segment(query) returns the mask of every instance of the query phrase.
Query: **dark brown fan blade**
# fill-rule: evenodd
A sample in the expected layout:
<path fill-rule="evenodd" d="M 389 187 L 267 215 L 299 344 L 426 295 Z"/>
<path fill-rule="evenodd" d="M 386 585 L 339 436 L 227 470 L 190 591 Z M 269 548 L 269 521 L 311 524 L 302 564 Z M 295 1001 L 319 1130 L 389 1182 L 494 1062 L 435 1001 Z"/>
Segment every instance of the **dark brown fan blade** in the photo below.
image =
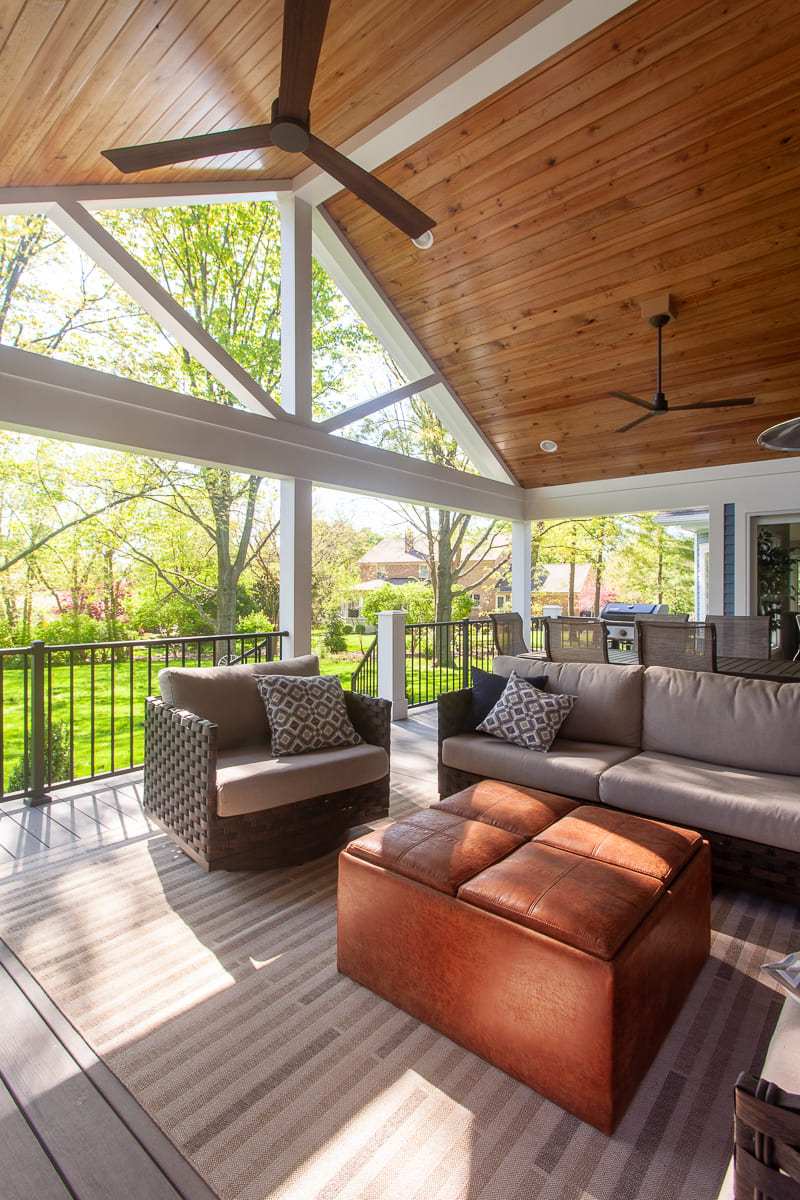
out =
<path fill-rule="evenodd" d="M 615 431 L 619 433 L 624 433 L 645 422 L 657 415 L 656 411 L 652 411 L 647 414 L 623 426 Z"/>
<path fill-rule="evenodd" d="M 699 402 L 681 405 L 669 405 L 669 411 L 682 411 L 699 409 L 718 408 L 752 405 L 755 401 L 755 397 L 750 397 L 704 402 Z"/>
<path fill-rule="evenodd" d="M 625 392 L 617 391 L 608 393 L 610 396 L 621 399 L 647 409 L 653 411 L 653 405 L 649 402 Z"/>
<path fill-rule="evenodd" d="M 131 173 L 182 162 L 241 151 L 271 146 L 270 126 L 265 124 L 233 130 L 103 151 L 102 155 L 123 173 Z"/>
<path fill-rule="evenodd" d="M 412 239 L 418 237 L 435 226 L 435 221 L 371 174 L 321 140 L 311 135 L 306 153 L 309 158 Z"/>
<path fill-rule="evenodd" d="M 330 0 L 284 0 L 283 32 L 280 87 L 277 108 L 277 116 L 308 123 L 310 102 L 330 4 Z"/>

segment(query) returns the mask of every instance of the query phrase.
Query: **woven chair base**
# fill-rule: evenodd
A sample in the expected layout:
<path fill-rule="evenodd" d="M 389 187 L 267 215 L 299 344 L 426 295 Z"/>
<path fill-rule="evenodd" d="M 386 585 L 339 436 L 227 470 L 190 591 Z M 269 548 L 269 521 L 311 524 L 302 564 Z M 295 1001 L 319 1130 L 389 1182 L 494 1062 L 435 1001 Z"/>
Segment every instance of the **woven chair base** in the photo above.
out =
<path fill-rule="evenodd" d="M 710 842 L 712 857 L 712 877 L 715 888 L 729 887 L 754 892 L 785 902 L 796 903 L 800 890 L 800 853 L 731 837 L 692 826 Z M 480 781 L 485 777 L 461 771 L 439 763 L 439 791 L 441 800 Z"/>
<path fill-rule="evenodd" d="M 389 776 L 360 787 L 257 812 L 230 817 L 211 817 L 200 847 L 187 841 L 159 815 L 145 808 L 149 815 L 187 855 L 207 870 L 261 870 L 302 864 L 331 852 L 346 842 L 350 830 L 387 816 L 389 809 Z"/>

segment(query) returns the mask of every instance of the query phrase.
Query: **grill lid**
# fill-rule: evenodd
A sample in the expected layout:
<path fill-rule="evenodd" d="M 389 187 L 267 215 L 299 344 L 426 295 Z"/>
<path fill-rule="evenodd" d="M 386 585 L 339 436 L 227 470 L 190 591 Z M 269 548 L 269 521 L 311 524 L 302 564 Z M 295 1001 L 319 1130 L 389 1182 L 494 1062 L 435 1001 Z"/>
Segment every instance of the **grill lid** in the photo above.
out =
<path fill-rule="evenodd" d="M 606 620 L 616 618 L 629 619 L 637 614 L 656 614 L 661 606 L 656 603 L 651 604 L 643 603 L 627 603 L 610 602 L 604 606 L 601 612 L 601 617 Z"/>

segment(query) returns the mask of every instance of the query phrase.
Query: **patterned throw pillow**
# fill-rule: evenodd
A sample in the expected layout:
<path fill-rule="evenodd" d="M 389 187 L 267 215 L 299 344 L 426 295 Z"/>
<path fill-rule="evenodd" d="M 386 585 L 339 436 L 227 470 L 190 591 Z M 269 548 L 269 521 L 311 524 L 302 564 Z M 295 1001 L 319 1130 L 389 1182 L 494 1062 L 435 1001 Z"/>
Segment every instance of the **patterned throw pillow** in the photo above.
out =
<path fill-rule="evenodd" d="M 334 676 L 297 677 L 278 675 L 258 676 L 256 682 L 265 706 L 271 732 L 272 752 L 275 757 L 296 755 L 317 750 L 345 747 L 361 744 L 362 739 L 353 726 L 348 715 L 340 680 Z"/>
<path fill-rule="evenodd" d="M 489 714 L 477 727 L 477 731 L 488 733 L 498 738 L 529 749 L 543 752 L 549 749 L 564 721 L 574 706 L 576 698 L 568 695 L 544 692 L 532 686 L 512 672 L 505 690 Z"/>

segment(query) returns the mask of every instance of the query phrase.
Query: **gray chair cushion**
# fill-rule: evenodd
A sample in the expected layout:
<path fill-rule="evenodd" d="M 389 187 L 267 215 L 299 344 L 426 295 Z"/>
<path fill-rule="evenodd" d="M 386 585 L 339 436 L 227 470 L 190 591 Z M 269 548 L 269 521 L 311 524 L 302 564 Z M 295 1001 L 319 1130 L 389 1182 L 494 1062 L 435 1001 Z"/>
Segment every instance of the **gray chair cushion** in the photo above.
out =
<path fill-rule="evenodd" d="M 460 734 L 447 739 L 442 743 L 442 759 L 445 765 L 468 773 L 549 791 L 569 797 L 591 801 L 598 800 L 598 781 L 603 771 L 631 756 L 634 752 L 627 747 L 575 741 L 560 737 L 556 739 L 547 753 L 539 753 L 478 734 Z"/>
<path fill-rule="evenodd" d="M 768 845 L 796 850 L 800 843 L 800 779 L 782 775 L 753 772 L 710 762 L 647 751 L 611 768 L 600 778 L 600 797 L 603 802 L 644 816 L 662 819 Z"/>
<path fill-rule="evenodd" d="M 319 676 L 319 661 L 316 655 L 308 655 L 282 661 L 204 668 L 166 668 L 159 673 L 159 686 L 162 700 L 169 705 L 187 710 L 218 725 L 218 749 L 223 750 L 259 743 L 267 745 L 268 729 L 265 708 L 256 685 L 256 676 L 272 674 L 300 676 Z"/>
<path fill-rule="evenodd" d="M 271 757 L 267 746 L 258 745 L 219 754 L 216 774 L 218 815 L 225 817 L 265 810 L 342 790 L 346 790 L 382 779 L 389 773 L 389 759 L 383 748 L 363 743 L 357 746 L 332 750 L 324 750 L 286 758 Z"/>
<path fill-rule="evenodd" d="M 641 746 L 643 668 L 639 666 L 625 666 L 597 663 L 552 663 L 541 659 L 500 656 L 493 660 L 493 671 L 508 677 L 514 671 L 523 678 L 544 675 L 548 678 L 548 691 L 576 696 L 577 702 L 561 729 L 562 736 L 571 740 L 637 748 Z"/>
<path fill-rule="evenodd" d="M 708 762 L 746 770 L 800 776 L 800 686 L 796 683 L 780 683 L 653 666 L 645 671 L 642 750 L 688 758 L 698 757 Z"/>

